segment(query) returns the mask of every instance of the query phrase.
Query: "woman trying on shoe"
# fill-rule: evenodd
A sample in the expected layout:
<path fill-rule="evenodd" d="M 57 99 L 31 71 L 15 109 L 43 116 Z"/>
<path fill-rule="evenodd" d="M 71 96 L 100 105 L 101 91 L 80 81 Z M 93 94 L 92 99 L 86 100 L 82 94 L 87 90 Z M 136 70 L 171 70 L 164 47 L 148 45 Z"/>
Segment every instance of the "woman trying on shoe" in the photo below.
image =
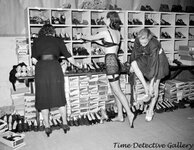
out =
<path fill-rule="evenodd" d="M 122 24 L 119 16 L 118 13 L 113 11 L 114 12 L 108 12 L 105 18 L 105 22 L 108 28 L 104 31 L 102 31 L 95 35 L 89 36 L 88 35 L 81 39 L 84 41 L 90 41 L 95 42 L 100 45 L 104 47 L 105 47 L 105 56 L 106 72 L 112 91 L 116 99 L 117 104 L 118 108 L 118 116 L 112 120 L 115 121 L 124 121 L 123 115 L 122 106 L 124 106 L 128 116 L 130 127 L 133 127 L 133 122 L 135 117 L 133 113 L 131 111 L 126 97 L 122 91 L 119 82 L 120 73 L 119 64 L 117 56 L 121 40 L 120 29 L 120 25 Z"/>
<path fill-rule="evenodd" d="M 149 101 L 151 97 L 151 102 L 149 106 L 149 108 L 146 115 L 146 119 L 147 121 L 151 121 L 154 113 L 153 110 L 157 100 L 158 96 L 159 86 L 160 80 L 169 74 L 169 67 L 168 60 L 163 50 L 159 41 L 154 37 L 152 32 L 148 29 L 144 28 L 145 29 L 140 30 L 135 41 L 134 45 L 134 49 L 132 50 L 131 59 L 131 67 L 130 71 L 135 73 L 136 75 L 140 80 L 143 85 L 145 92 L 146 95 L 144 100 L 142 101 Z M 149 82 L 149 86 L 146 82 L 146 78 Z"/>
<path fill-rule="evenodd" d="M 62 70 L 62 68 L 58 60 L 61 53 L 69 62 L 70 62 L 75 65 L 75 61 L 71 56 L 71 55 L 68 51 L 65 44 L 64 44 L 63 40 L 55 37 L 56 32 L 53 26 L 49 24 L 45 24 L 40 30 L 38 36 L 38 38 L 34 40 L 32 50 L 32 62 L 35 66 L 35 90 L 36 88 L 35 97 L 35 106 L 37 110 L 41 111 L 44 120 L 45 130 L 45 131 L 48 137 L 50 135 L 52 131 L 50 127 L 49 120 L 49 109 L 56 107 L 59 107 L 59 111 L 61 115 L 62 119 L 63 122 L 61 126 L 65 132 L 70 129 L 67 124 L 66 115 L 66 103 L 64 87 L 64 76 Z"/>

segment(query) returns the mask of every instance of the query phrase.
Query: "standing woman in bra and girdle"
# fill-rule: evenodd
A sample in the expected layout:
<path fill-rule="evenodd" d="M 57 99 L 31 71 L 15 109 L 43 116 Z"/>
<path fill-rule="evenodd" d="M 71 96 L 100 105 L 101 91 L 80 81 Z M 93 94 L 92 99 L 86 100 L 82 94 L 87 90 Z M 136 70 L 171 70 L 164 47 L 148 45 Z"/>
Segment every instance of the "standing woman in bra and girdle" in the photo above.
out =
<path fill-rule="evenodd" d="M 32 62 L 35 66 L 35 106 L 38 111 L 41 111 L 43 117 L 45 128 L 45 132 L 48 136 L 51 134 L 52 130 L 50 127 L 49 120 L 49 111 L 51 108 L 58 107 L 62 118 L 62 124 L 61 126 L 65 133 L 70 129 L 68 125 L 67 126 L 66 113 L 66 101 L 64 87 L 64 76 L 62 70 L 62 68 L 58 60 L 60 55 L 64 56 L 69 62 L 75 65 L 75 61 L 71 55 L 68 51 L 65 44 L 62 39 L 58 38 L 55 37 L 56 32 L 54 27 L 53 26 L 49 24 L 45 24 L 40 30 L 38 36 L 38 38 L 34 40 L 32 48 Z"/>
<path fill-rule="evenodd" d="M 120 26 L 122 24 L 119 16 L 117 12 L 111 11 L 113 12 L 108 12 L 105 19 L 105 22 L 107 26 L 107 30 L 99 32 L 98 34 L 85 37 L 82 38 L 83 41 L 94 41 L 98 44 L 104 47 L 105 47 L 105 58 L 106 72 L 112 91 L 115 97 L 118 109 L 118 115 L 117 117 L 112 119 L 112 121 L 120 121 L 120 122 L 124 121 L 122 106 L 124 107 L 127 113 L 128 118 L 130 127 L 133 128 L 133 124 L 135 116 L 131 111 L 130 108 L 128 101 L 126 97 L 122 91 L 119 83 L 120 71 L 117 53 L 118 55 L 119 46 L 121 41 Z"/>

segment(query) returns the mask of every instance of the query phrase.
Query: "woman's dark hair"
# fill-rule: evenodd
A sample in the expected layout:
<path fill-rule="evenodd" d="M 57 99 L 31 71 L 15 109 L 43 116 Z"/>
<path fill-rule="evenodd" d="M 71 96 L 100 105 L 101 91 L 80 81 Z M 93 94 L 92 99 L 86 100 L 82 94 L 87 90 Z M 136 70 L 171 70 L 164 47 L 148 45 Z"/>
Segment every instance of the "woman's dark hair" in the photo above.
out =
<path fill-rule="evenodd" d="M 44 36 L 52 35 L 56 33 L 55 28 L 50 24 L 46 24 L 44 25 L 43 25 L 38 34 L 39 37 Z"/>
<path fill-rule="evenodd" d="M 120 25 L 122 25 L 122 23 L 119 16 L 117 12 L 113 11 L 109 12 L 108 12 L 106 17 L 109 18 L 110 18 L 110 23 L 109 27 L 114 30 L 119 30 L 120 32 Z"/>

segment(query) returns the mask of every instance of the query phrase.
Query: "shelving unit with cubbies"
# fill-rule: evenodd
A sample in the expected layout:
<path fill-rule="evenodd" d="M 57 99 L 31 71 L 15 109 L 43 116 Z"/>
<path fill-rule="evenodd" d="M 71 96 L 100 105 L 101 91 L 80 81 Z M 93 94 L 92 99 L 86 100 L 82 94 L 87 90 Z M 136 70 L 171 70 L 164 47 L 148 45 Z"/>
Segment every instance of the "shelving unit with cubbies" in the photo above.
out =
<path fill-rule="evenodd" d="M 79 37 L 83 35 L 85 36 L 95 34 L 100 31 L 106 29 L 105 23 L 103 20 L 106 16 L 108 10 L 88 10 L 68 9 L 46 8 L 27 8 L 28 16 L 28 36 L 30 45 L 29 48 L 31 53 L 31 48 L 33 44 L 33 38 L 38 36 L 38 32 L 44 23 L 50 23 L 55 27 L 56 31 L 56 36 L 62 38 L 66 45 L 68 49 L 77 62 L 84 64 L 82 65 L 100 62 L 104 62 L 104 48 L 94 43 L 89 42 L 83 43 Z M 100 73 L 93 72 L 91 73 L 86 72 L 82 73 L 77 73 L 65 75 L 65 88 L 67 101 L 68 115 L 74 116 L 87 113 L 91 111 L 96 111 L 101 108 L 105 108 L 105 105 L 110 105 L 108 104 L 114 103 L 114 99 L 108 100 L 112 97 L 115 97 L 111 93 L 111 89 L 104 72 L 98 72 Z M 125 32 L 126 34 L 125 25 L 125 11 L 118 11 L 119 15 L 123 24 L 121 27 L 121 37 L 122 35 L 121 49 L 118 56 L 121 61 L 126 61 L 126 48 L 125 50 L 126 43 Z M 126 75 L 122 75 L 120 80 L 122 89 L 126 94 L 130 94 L 126 87 L 127 79 Z M 42 14 L 44 14 L 45 18 L 42 18 Z M 83 53 L 83 49 L 86 51 Z"/>
<path fill-rule="evenodd" d="M 143 11 L 126 11 L 126 19 L 128 22 L 126 25 L 127 35 L 125 36 L 127 40 L 126 44 L 127 46 L 126 47 L 127 55 L 130 55 L 131 51 L 132 50 L 135 38 L 138 31 L 143 28 L 147 28 L 151 30 L 155 36 L 161 43 L 162 47 L 164 50 L 168 58 L 170 64 L 173 64 L 173 60 L 178 58 L 178 50 L 180 45 L 185 45 L 194 46 L 194 14 L 192 13 L 185 13 L 165 12 Z"/>

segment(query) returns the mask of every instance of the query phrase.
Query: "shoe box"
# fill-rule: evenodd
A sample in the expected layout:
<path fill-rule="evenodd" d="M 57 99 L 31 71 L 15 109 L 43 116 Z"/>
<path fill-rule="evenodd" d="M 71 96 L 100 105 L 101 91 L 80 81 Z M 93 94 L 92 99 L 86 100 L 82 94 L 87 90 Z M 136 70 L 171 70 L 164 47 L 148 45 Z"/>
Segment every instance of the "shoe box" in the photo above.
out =
<path fill-rule="evenodd" d="M 26 145 L 24 141 L 24 139 L 25 135 L 20 133 L 20 134 L 9 131 L 7 131 L 5 132 L 0 134 L 0 142 L 15 149 L 17 148 L 17 149 L 25 145 Z"/>
<path fill-rule="evenodd" d="M 179 51 L 178 52 L 180 56 L 180 61 L 185 65 L 191 65 L 189 66 L 194 65 L 194 46 L 179 46 Z"/>
<path fill-rule="evenodd" d="M 15 149 L 17 148 L 17 149 L 25 145 L 24 139 L 25 135 L 20 133 L 16 133 L 9 131 L 8 130 L 8 126 L 6 122 L 0 119 L 0 143 L 2 143 Z"/>

